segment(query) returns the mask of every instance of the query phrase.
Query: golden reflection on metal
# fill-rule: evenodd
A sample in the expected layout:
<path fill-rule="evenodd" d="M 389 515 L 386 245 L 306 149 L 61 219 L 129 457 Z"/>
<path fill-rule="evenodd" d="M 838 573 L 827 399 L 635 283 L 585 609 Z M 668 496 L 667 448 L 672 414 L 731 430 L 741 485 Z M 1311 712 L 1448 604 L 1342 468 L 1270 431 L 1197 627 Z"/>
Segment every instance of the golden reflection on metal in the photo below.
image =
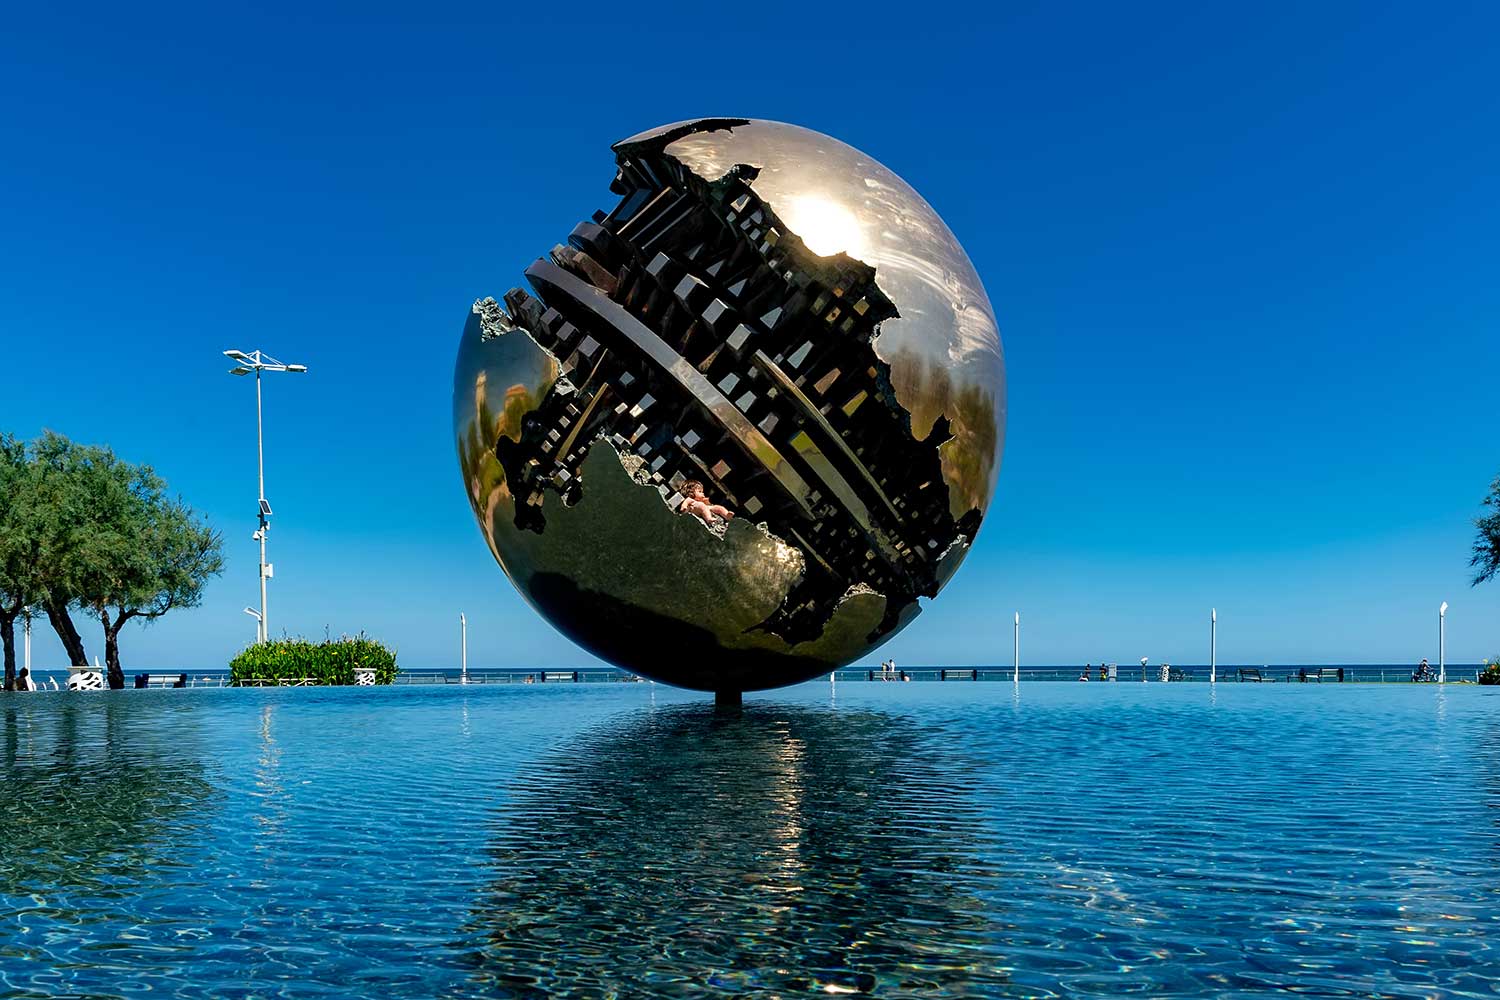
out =
<path fill-rule="evenodd" d="M 614 190 L 628 193 L 615 213 L 578 228 L 606 226 L 633 254 L 617 273 L 573 242 L 525 269 L 540 298 L 479 299 L 468 316 L 455 369 L 454 424 L 460 466 L 474 513 L 497 562 L 530 605 L 572 639 L 616 665 L 681 686 L 720 691 L 760 690 L 818 676 L 867 654 L 911 621 L 920 608 L 913 594 L 934 595 L 961 562 L 993 493 L 1005 423 L 1003 356 L 989 300 L 965 253 L 933 210 L 897 176 L 851 147 L 805 129 L 775 123 L 716 120 L 654 129 L 615 146 L 623 170 L 633 170 L 631 144 L 656 139 L 650 161 Z M 859 337 L 864 360 L 807 368 L 808 346 L 759 350 L 777 327 L 782 308 L 765 305 L 716 327 L 713 313 L 749 307 L 727 279 L 716 285 L 685 239 L 665 257 L 652 247 L 678 212 L 711 211 L 771 264 L 786 249 L 828 290 L 824 298 L 794 299 L 807 279 L 786 269 L 786 306 L 815 321 L 820 337 Z M 672 487 L 634 449 L 635 436 L 648 431 L 677 435 L 691 478 L 717 482 L 727 504 L 735 484 L 785 506 L 769 523 L 752 508 L 713 528 L 668 506 Z M 702 419 L 749 457 L 734 482 L 680 437 Z M 862 559 L 927 582 L 891 603 L 852 568 Z M 660 260 L 690 275 L 664 298 L 638 299 L 632 274 Z M 895 466 L 880 444 L 865 451 L 880 420 L 909 430 L 914 469 Z M 683 356 L 712 336 L 738 359 L 739 385 L 706 376 L 713 359 Z M 647 417 L 622 388 L 631 375 L 671 391 Z M 686 339 L 664 340 L 664 315 L 675 309 L 701 318 Z M 751 191 L 733 205 L 711 199 L 737 164 Z M 789 627 L 783 615 L 801 608 L 825 609 L 815 635 Z M 830 530 L 852 532 L 861 555 L 829 555 Z M 774 439 L 754 400 L 774 398 L 780 420 Z M 583 431 L 628 410 L 630 427 Z M 918 508 L 939 512 L 942 530 L 911 518 Z M 610 372 L 599 367 L 612 354 L 638 367 Z M 756 226 L 755 197 L 774 215 Z M 660 181 L 663 163 L 685 175 Z"/>
<path fill-rule="evenodd" d="M 875 349 L 892 367 L 897 397 L 911 413 L 913 433 L 923 439 L 939 415 L 947 415 L 954 427 L 954 445 L 945 458 L 944 475 L 955 488 L 953 513 L 987 505 L 993 495 L 1003 441 L 1006 410 L 1003 351 L 993 309 L 980 279 L 958 240 L 928 203 L 901 178 L 866 154 L 824 134 L 782 122 L 755 121 L 729 128 L 692 132 L 669 142 L 664 151 L 705 180 L 717 180 L 739 163 L 760 168 L 751 186 L 813 251 L 825 257 L 841 251 L 875 267 L 877 283 L 901 313 L 883 323 Z M 625 146 L 689 126 L 685 121 L 649 130 L 616 145 Z"/>
<path fill-rule="evenodd" d="M 791 230 L 801 237 L 808 248 L 820 256 L 831 256 L 841 252 L 867 262 L 870 255 L 870 245 L 858 218 L 849 208 L 835 200 L 819 194 L 798 194 L 785 199 L 785 208 L 779 209 L 778 213 Z"/>
<path fill-rule="evenodd" d="M 528 276 L 559 291 L 582 307 L 602 317 L 628 337 L 642 352 L 690 393 L 774 475 L 783 482 L 790 494 L 806 509 L 808 486 L 766 438 L 731 402 L 685 359 L 680 356 L 650 330 L 596 288 L 544 261 L 539 261 L 526 271 Z"/>

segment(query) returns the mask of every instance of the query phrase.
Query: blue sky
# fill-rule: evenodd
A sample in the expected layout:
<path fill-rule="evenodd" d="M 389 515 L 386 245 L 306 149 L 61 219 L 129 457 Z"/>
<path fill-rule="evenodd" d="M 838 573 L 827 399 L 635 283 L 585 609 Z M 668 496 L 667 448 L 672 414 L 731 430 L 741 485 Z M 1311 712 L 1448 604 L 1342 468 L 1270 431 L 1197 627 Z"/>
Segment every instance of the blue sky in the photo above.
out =
<path fill-rule="evenodd" d="M 458 611 L 468 613 L 474 666 L 592 663 L 529 612 L 491 561 L 462 496 L 449 428 L 453 352 L 469 302 L 519 283 L 522 268 L 610 198 L 611 142 L 662 122 L 703 115 L 775 118 L 823 130 L 873 154 L 922 192 L 964 243 L 992 297 L 1006 347 L 1011 412 L 999 493 L 974 552 L 947 591 L 881 653 L 907 663 L 1008 661 L 1011 610 L 1022 609 L 1027 662 L 1206 660 L 1208 608 L 1218 606 L 1224 662 L 1405 662 L 1436 654 L 1435 607 L 1450 601 L 1449 659 L 1472 662 L 1500 651 L 1500 583 L 1469 589 L 1470 521 L 1500 460 L 1493 373 L 1500 369 L 1500 200 L 1497 196 L 1500 10 L 1486 5 L 1289 4 L 1230 11 L 1211 5 L 1004 5 L 998 10 L 826 5 L 652 8 L 576 3 L 257 10 L 195 6 L 12 11 L 0 40 L 0 193 L 0 428 L 30 436 L 47 427 L 152 464 L 227 536 L 228 568 L 199 607 L 123 637 L 126 667 L 219 665 L 253 635 L 255 482 L 252 385 L 226 375 L 221 350 L 261 348 L 312 371 L 267 380 L 268 494 L 274 502 L 272 631 L 367 630 L 396 644 L 411 668 L 456 663 Z M 63 662 L 47 629 L 35 648 L 41 666 Z"/>

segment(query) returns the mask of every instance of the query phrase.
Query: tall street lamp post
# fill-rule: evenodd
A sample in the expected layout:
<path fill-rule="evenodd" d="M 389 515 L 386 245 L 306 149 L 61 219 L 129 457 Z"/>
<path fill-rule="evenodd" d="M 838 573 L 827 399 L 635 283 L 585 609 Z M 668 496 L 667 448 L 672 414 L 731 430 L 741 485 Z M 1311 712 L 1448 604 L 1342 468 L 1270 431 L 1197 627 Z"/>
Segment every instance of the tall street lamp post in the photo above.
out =
<path fill-rule="evenodd" d="M 272 566 L 266 560 L 266 544 L 272 508 L 265 497 L 261 378 L 262 372 L 280 372 L 305 373 L 307 369 L 305 365 L 283 363 L 258 350 L 249 353 L 236 350 L 226 350 L 223 354 L 238 364 L 229 373 L 239 376 L 254 374 L 256 379 L 258 474 L 259 478 L 258 528 L 252 537 L 260 543 L 259 575 L 260 585 L 260 608 L 258 617 L 257 642 L 266 642 L 270 633 L 267 612 L 267 580 L 272 574 Z"/>
<path fill-rule="evenodd" d="M 1446 683 L 1445 660 L 1445 618 L 1448 604 L 1445 600 L 1439 607 L 1439 684 Z"/>
<path fill-rule="evenodd" d="M 1014 635 L 1015 643 L 1014 676 L 1014 683 L 1019 684 L 1019 634 L 1020 618 L 1018 610 L 1014 615 L 1015 629 Z"/>
<path fill-rule="evenodd" d="M 460 616 L 461 632 L 461 684 L 467 684 L 467 626 L 465 614 L 461 612 Z"/>
<path fill-rule="evenodd" d="M 1216 630 L 1217 618 L 1216 609 L 1211 609 L 1211 635 L 1210 678 L 1211 684 L 1216 682 Z"/>

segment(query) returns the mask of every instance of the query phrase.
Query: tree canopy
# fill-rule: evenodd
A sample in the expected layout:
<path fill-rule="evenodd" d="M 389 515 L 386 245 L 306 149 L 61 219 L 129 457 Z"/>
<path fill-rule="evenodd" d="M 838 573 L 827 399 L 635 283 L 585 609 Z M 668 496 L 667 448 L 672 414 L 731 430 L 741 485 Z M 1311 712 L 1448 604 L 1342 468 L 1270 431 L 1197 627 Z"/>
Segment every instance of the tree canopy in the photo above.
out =
<path fill-rule="evenodd" d="M 33 470 L 29 464 L 26 445 L 11 435 L 3 433 L 0 437 L 0 633 L 4 647 L 4 685 L 8 689 L 14 685 L 16 669 L 14 645 L 14 625 L 16 620 L 39 595 L 36 550 L 38 536 L 35 524 L 35 488 Z"/>
<path fill-rule="evenodd" d="M 1482 503 L 1490 511 L 1476 519 L 1477 533 L 1470 565 L 1477 570 L 1472 584 L 1477 585 L 1493 578 L 1500 570 L 1500 477 L 1496 477 L 1491 483 L 1490 492 Z"/>
<path fill-rule="evenodd" d="M 71 605 L 98 619 L 103 627 L 109 684 L 117 688 L 125 684 L 117 642 L 122 625 L 131 620 L 152 621 L 173 609 L 198 605 L 206 581 L 223 570 L 221 536 L 200 521 L 190 507 L 167 492 L 166 485 L 149 466 L 125 463 L 108 448 L 78 444 L 50 431 L 27 447 L 8 435 L 0 439 L 0 630 L 6 646 L 7 686 L 13 683 L 13 624 L 15 615 L 32 602 L 44 607 L 74 663 L 84 663 L 82 643 L 67 612 Z"/>

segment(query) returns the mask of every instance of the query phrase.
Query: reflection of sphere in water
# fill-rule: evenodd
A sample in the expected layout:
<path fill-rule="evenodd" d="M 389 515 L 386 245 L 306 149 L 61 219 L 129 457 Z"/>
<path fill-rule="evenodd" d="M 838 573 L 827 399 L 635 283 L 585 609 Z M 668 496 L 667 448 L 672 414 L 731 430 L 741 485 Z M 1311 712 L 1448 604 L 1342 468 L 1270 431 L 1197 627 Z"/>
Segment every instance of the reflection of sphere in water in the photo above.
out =
<path fill-rule="evenodd" d="M 871 995 L 943 998 L 999 995 L 1005 979 L 974 958 L 993 948 L 1001 927 L 996 921 L 998 831 L 987 824 L 974 796 L 979 762 L 953 752 L 948 736 L 905 717 L 845 708 L 836 712 L 795 705 L 751 705 L 741 716 L 692 705 L 615 716 L 533 762 L 505 788 L 504 802 L 485 831 L 485 876 L 463 938 L 478 942 L 471 993 L 490 995 L 540 966 L 558 977 L 514 996 L 582 997 Z M 558 967 L 559 942 L 569 957 Z"/>
<path fill-rule="evenodd" d="M 836 140 L 793 125 L 711 118 L 667 126 L 616 143 L 618 205 L 593 217 L 524 273 L 532 289 L 476 301 L 463 334 L 455 375 L 455 431 L 465 485 L 483 533 L 507 575 L 531 604 L 571 639 L 619 666 L 680 686 L 721 691 L 764 689 L 808 679 L 871 651 L 915 617 L 920 597 L 934 597 L 966 555 L 993 493 L 1005 423 L 1003 360 L 995 320 L 982 285 L 958 242 L 926 202 L 884 166 Z"/>

